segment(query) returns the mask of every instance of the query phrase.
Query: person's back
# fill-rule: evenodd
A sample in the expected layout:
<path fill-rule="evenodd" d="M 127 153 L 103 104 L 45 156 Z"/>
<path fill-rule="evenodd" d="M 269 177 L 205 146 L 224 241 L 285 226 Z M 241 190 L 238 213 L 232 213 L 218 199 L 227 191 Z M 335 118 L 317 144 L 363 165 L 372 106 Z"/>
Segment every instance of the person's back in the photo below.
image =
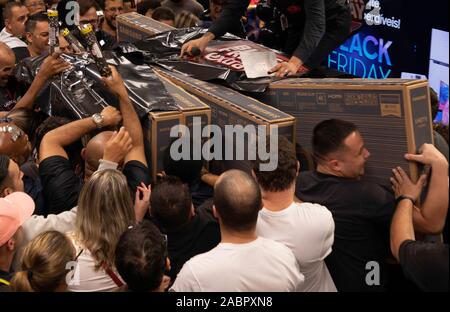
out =
<path fill-rule="evenodd" d="M 217 247 L 206 253 L 196 256 L 187 262 L 179 273 L 172 289 L 179 292 L 186 291 L 292 291 L 296 291 L 304 281 L 304 277 L 300 272 L 297 260 L 289 248 L 280 243 L 257 236 L 255 231 L 258 213 L 262 206 L 261 193 L 258 186 L 252 178 L 242 171 L 232 170 L 223 174 L 218 180 L 215 185 L 213 213 L 219 220 L 221 235 L 221 242 Z"/>
<path fill-rule="evenodd" d="M 382 266 L 389 254 L 389 223 L 393 212 L 394 200 L 393 194 L 379 185 L 340 177 L 325 175 L 318 172 L 301 172 L 297 182 L 296 196 L 303 201 L 314 202 L 325 206 L 331 211 L 335 224 L 335 236 L 332 253 L 327 257 L 326 262 L 336 286 L 339 291 L 374 290 L 381 287 L 366 285 L 366 266 L 370 261 L 375 261 Z"/>
<path fill-rule="evenodd" d="M 187 292 L 291 292 L 296 291 L 304 278 L 299 272 L 298 263 L 290 249 L 280 243 L 260 237 L 253 241 L 243 244 L 221 243 L 215 248 L 209 252 L 196 256 L 187 262 L 179 274 L 173 286 L 173 290 Z"/>
<path fill-rule="evenodd" d="M 280 137 L 278 144 L 278 165 L 275 171 L 263 171 L 259 169 L 264 162 L 257 158 L 253 166 L 253 174 L 261 189 L 264 207 L 259 213 L 256 231 L 257 235 L 282 243 L 291 249 L 300 265 L 300 270 L 305 276 L 305 282 L 299 290 L 313 292 L 335 292 L 336 288 L 328 270 L 324 260 L 331 252 L 334 239 L 334 222 L 330 211 L 325 207 L 317 204 L 307 203 L 294 203 L 294 197 L 296 181 L 300 167 L 296 154 L 294 145 L 284 137 Z"/>
<path fill-rule="evenodd" d="M 197 209 L 196 214 L 186 227 L 177 232 L 168 234 L 168 248 L 171 261 L 171 268 L 169 276 L 174 280 L 181 269 L 186 262 L 193 257 L 208 251 L 217 246 L 220 241 L 220 229 L 217 221 L 202 206 Z"/>
<path fill-rule="evenodd" d="M 69 286 L 69 291 L 111 291 L 124 285 L 115 270 L 114 260 L 116 245 L 124 231 L 135 223 L 136 217 L 126 179 L 122 173 L 116 170 L 107 169 L 95 172 L 90 179 L 83 187 L 79 197 L 75 231 L 70 237 L 79 255 L 74 281 Z"/>
<path fill-rule="evenodd" d="M 197 255 L 212 250 L 220 241 L 220 232 L 219 225 L 217 221 L 208 210 L 206 204 L 196 210 L 193 207 L 188 188 L 180 179 L 172 176 L 166 176 L 153 187 L 150 200 L 151 206 L 151 215 L 159 226 L 162 232 L 166 234 L 168 238 L 168 250 L 171 263 L 171 268 L 168 274 L 173 281 L 187 260 Z"/>
<path fill-rule="evenodd" d="M 336 288 L 324 260 L 331 252 L 333 243 L 334 233 L 334 222 L 331 213 L 323 206 L 317 204 L 305 203 L 294 203 L 283 211 L 274 212 L 263 208 L 259 215 L 257 227 L 257 234 L 263 237 L 269 238 L 284 244 L 291 249 L 300 265 L 300 269 L 305 278 L 305 283 L 299 290 L 306 292 L 335 292 Z"/>

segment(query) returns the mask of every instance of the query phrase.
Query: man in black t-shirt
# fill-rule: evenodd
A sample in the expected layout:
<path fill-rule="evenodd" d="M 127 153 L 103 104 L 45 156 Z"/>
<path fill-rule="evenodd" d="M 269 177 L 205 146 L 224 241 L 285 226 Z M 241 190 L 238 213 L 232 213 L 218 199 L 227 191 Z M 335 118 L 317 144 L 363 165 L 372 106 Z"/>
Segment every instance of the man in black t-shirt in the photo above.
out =
<path fill-rule="evenodd" d="M 318 203 L 325 206 L 332 212 L 335 223 L 335 240 L 332 253 L 326 260 L 327 265 L 338 291 L 380 291 L 385 289 L 386 283 L 386 269 L 384 265 L 386 259 L 390 256 L 389 243 L 389 228 L 391 218 L 394 212 L 395 200 L 393 192 L 379 185 L 364 181 L 365 164 L 371 154 L 365 147 L 363 138 L 354 124 L 340 120 L 327 120 L 317 125 L 313 134 L 313 151 L 317 166 L 315 171 L 303 172 L 299 175 L 296 192 L 296 196 L 302 201 Z M 442 213 L 442 207 L 436 207 L 433 198 L 438 200 L 443 197 L 439 188 L 430 188 L 429 195 L 420 209 L 416 209 L 414 213 L 414 221 L 417 228 L 424 233 L 433 233 L 445 217 Z M 379 266 L 379 270 L 372 271 L 373 265 Z"/>
<path fill-rule="evenodd" d="M 186 261 L 198 254 L 204 253 L 216 247 L 221 238 L 219 224 L 212 214 L 212 201 L 206 203 L 195 210 L 191 200 L 191 196 L 188 188 L 179 178 L 168 176 L 158 182 L 152 191 L 150 200 L 151 210 L 151 215 L 160 227 L 162 232 L 168 235 L 168 246 L 169 256 L 171 263 L 171 270 L 168 274 L 173 282 Z"/>
<path fill-rule="evenodd" d="M 40 164 L 39 168 L 45 199 L 49 206 L 49 212 L 56 214 L 70 209 L 76 206 L 82 182 L 75 172 L 64 148 L 79 140 L 82 136 L 100 128 L 117 125 L 123 119 L 123 125 L 125 129 L 119 131 L 127 130 L 132 142 L 132 147 L 125 157 L 123 165 L 123 172 L 127 179 L 130 190 L 134 194 L 141 183 L 147 185 L 151 183 L 145 156 L 143 134 L 141 124 L 133 106 L 130 101 L 123 81 L 115 68 L 112 68 L 112 76 L 104 80 L 109 90 L 119 97 L 120 112 L 112 107 L 107 107 L 99 114 L 95 114 L 91 117 L 76 121 L 55 129 L 47 133 L 40 144 L 39 153 Z M 102 133 L 82 151 L 85 166 L 84 177 L 85 181 L 89 179 L 91 174 L 96 171 L 106 143 L 111 137 L 112 133 Z"/>

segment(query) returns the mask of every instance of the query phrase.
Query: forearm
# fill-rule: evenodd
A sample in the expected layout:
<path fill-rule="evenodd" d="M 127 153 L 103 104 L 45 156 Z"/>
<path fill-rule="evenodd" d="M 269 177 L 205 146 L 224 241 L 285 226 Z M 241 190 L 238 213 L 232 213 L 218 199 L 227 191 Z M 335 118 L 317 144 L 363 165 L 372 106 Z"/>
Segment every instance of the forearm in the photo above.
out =
<path fill-rule="evenodd" d="M 432 166 L 431 176 L 428 193 L 424 202 L 420 209 L 416 209 L 415 212 L 414 220 L 417 230 L 425 233 L 438 234 L 441 232 L 445 224 L 446 216 L 448 211 L 449 199 L 449 195 L 448 190 L 449 186 L 448 173 L 448 163 L 441 161 Z"/>
<path fill-rule="evenodd" d="M 123 125 L 128 132 L 131 138 L 133 143 L 133 147 L 142 146 L 144 145 L 143 140 L 143 133 L 141 124 L 138 116 L 129 98 L 127 93 L 119 94 L 120 110 L 122 115 L 123 121 Z"/>
<path fill-rule="evenodd" d="M 14 109 L 24 108 L 31 109 L 39 93 L 43 88 L 44 87 L 47 80 L 45 77 L 41 76 L 38 74 L 33 81 L 27 92 L 25 94 L 18 102 L 15 106 Z"/>
<path fill-rule="evenodd" d="M 98 128 L 92 119 L 91 117 L 72 122 L 63 126 L 57 128 L 51 131 L 43 138 L 63 147 L 69 145 L 73 143 L 79 139 L 84 135 Z"/>
<path fill-rule="evenodd" d="M 216 36 L 212 33 L 208 31 L 208 32 L 203 35 L 202 39 L 206 41 L 208 43 L 216 38 Z"/>
<path fill-rule="evenodd" d="M 96 125 L 91 118 L 87 118 L 81 120 L 75 121 L 61 127 L 55 129 L 46 134 L 43 139 L 40 147 L 39 154 L 39 160 L 42 161 L 47 158 L 53 156 L 59 155 L 68 158 L 63 148 L 73 143 L 79 139 L 84 135 L 96 129 Z"/>
<path fill-rule="evenodd" d="M 201 179 L 202 181 L 212 187 L 214 187 L 219 177 L 219 176 L 209 173 L 205 174 L 201 177 Z"/>
<path fill-rule="evenodd" d="M 396 211 L 393 217 L 391 225 L 390 238 L 391 249 L 392 253 L 397 260 L 399 259 L 399 249 L 402 243 L 406 240 L 415 240 L 415 236 L 413 222 L 412 223 L 414 204 L 409 200 L 406 199 L 399 202 L 397 206 Z"/>

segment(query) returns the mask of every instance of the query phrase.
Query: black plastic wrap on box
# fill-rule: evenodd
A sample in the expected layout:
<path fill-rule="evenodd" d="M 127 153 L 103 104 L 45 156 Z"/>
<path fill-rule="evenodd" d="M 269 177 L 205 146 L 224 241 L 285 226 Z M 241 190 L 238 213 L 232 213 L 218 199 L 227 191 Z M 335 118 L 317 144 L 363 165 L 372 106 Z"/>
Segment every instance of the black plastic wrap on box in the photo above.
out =
<path fill-rule="evenodd" d="M 275 78 L 252 79 L 247 79 L 243 66 L 240 60 L 239 51 L 273 51 L 273 50 L 250 41 L 228 34 L 210 43 L 202 56 L 189 59 L 180 59 L 181 46 L 188 41 L 202 36 L 207 30 L 200 28 L 193 27 L 168 31 L 155 35 L 148 39 L 131 44 L 129 43 L 119 44 L 117 52 L 136 64 L 143 64 L 156 65 L 165 69 L 185 74 L 194 78 L 204 81 L 216 81 L 224 83 L 231 87 L 240 91 L 255 92 L 264 92 L 270 83 Z M 278 51 L 274 51 L 279 61 L 284 61 L 288 60 L 287 56 Z"/>
<path fill-rule="evenodd" d="M 63 116 L 75 119 L 85 118 L 99 112 L 108 105 L 118 106 L 117 98 L 106 89 L 99 73 L 94 64 L 84 57 L 62 54 L 63 58 L 72 64 L 72 68 L 57 76 L 47 83 L 38 96 L 35 103 L 43 112 L 49 115 Z M 178 109 L 175 102 L 159 79 L 147 65 L 137 66 L 122 57 L 115 57 L 112 53 L 107 62 L 115 64 L 123 79 L 131 100 L 140 118 L 152 111 L 172 111 Z M 27 85 L 31 84 L 41 64 L 46 56 L 37 56 L 39 57 L 25 59 L 16 68 L 15 76 L 18 81 Z"/>
<path fill-rule="evenodd" d="M 254 96 L 260 96 L 256 93 L 264 93 L 271 83 L 285 78 L 268 77 L 253 79 L 247 79 L 240 57 L 239 51 L 274 52 L 278 62 L 288 61 L 289 57 L 283 53 L 244 39 L 228 34 L 216 40 L 211 41 L 202 56 L 186 59 L 180 59 L 181 46 L 188 41 L 202 36 L 207 30 L 202 28 L 195 27 L 171 30 L 157 34 L 142 41 L 131 43 L 120 43 L 115 51 L 124 56 L 132 62 L 139 65 L 147 64 L 189 76 L 199 80 L 220 83 L 224 84 L 236 90 Z M 346 78 L 355 78 L 353 76 L 320 66 L 305 75 L 297 76 L 303 78 L 323 78 L 327 77 Z"/>

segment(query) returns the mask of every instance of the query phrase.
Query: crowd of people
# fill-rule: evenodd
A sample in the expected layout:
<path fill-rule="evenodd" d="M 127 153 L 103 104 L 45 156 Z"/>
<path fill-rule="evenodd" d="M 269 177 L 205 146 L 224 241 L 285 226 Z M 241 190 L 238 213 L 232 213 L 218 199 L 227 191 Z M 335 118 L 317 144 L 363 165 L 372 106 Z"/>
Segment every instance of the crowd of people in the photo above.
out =
<path fill-rule="evenodd" d="M 206 163 L 200 160 L 173 160 L 168 147 L 163 158 L 164 170 L 157 181 L 152 181 L 142 126 L 121 76 L 115 68 L 111 67 L 112 76 L 102 81 L 118 103 L 117 107 L 108 106 L 94 116 L 74 121 L 60 116 L 47 116 L 34 104 L 50 79 L 71 66 L 57 53 L 46 56 L 30 86 L 14 78 L 14 69 L 18 63 L 28 58 L 48 53 L 49 22 L 44 9 L 62 7 L 62 1 L 25 0 L 1 2 L 3 27 L 0 36 L 0 291 L 55 292 L 135 291 L 139 292 L 250 291 L 328 292 L 345 291 L 384 291 L 418 289 L 425 291 L 448 291 L 449 254 L 447 236 L 441 237 L 445 233 L 449 199 L 448 142 L 443 137 L 439 148 L 426 143 L 417 154 L 406 154 L 405 159 L 428 168 L 414 183 L 403 168 L 392 168 L 391 189 L 364 180 L 366 162 L 371 159 L 358 126 L 343 120 L 330 119 L 317 124 L 312 134 L 312 152 L 316 167 L 309 170 L 300 167 L 295 146 L 286 138 L 280 135 L 277 149 L 278 165 L 275 171 L 260 171 L 265 160 L 257 158 L 249 172 L 230 170 L 215 175 L 206 170 Z M 218 19 L 228 0 L 195 1 L 191 0 L 143 0 L 134 7 L 121 0 L 106 0 L 98 4 L 93 0 L 80 0 L 80 23 L 91 23 L 103 50 L 111 49 L 116 43 L 116 16 L 128 10 L 135 10 L 179 28 L 204 24 L 207 28 Z M 59 42 L 62 52 L 74 53 L 61 35 Z M 236 29 L 244 30 L 241 23 Z"/>

